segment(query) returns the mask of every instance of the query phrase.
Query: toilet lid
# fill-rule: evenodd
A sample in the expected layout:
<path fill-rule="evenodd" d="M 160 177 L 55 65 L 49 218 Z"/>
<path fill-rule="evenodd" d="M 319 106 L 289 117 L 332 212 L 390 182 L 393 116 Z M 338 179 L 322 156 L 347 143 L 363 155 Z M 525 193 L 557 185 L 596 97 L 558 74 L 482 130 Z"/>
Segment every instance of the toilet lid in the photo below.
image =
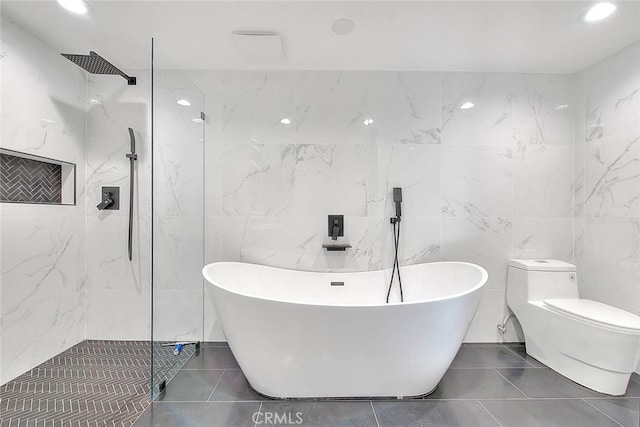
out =
<path fill-rule="evenodd" d="M 509 266 L 530 271 L 576 271 L 576 266 L 559 260 L 549 259 L 509 259 Z"/>
<path fill-rule="evenodd" d="M 632 333 L 640 333 L 640 317 L 628 312 L 596 301 L 584 299 L 545 299 L 544 304 L 550 308 L 570 315 L 585 320 L 598 323 L 606 326 Z"/>

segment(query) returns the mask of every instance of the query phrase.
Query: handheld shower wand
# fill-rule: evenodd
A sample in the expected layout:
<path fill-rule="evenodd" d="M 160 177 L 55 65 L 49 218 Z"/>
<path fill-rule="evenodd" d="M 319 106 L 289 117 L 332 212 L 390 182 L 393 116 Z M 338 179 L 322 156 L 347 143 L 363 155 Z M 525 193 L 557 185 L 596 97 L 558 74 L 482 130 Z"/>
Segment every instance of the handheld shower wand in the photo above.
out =
<path fill-rule="evenodd" d="M 393 197 L 395 205 L 395 210 L 396 218 L 398 222 L 400 221 L 401 213 L 402 192 L 402 188 L 401 188 L 395 187 L 397 188 L 393 188 Z"/>

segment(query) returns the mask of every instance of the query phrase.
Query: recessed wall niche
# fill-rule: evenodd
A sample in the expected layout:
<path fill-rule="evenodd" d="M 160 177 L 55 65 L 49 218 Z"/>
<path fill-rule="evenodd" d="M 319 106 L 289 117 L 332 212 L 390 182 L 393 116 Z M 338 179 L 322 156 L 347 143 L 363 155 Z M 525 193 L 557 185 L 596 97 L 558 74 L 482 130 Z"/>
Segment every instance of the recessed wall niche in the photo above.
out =
<path fill-rule="evenodd" d="M 67 205 L 75 205 L 76 191 L 76 164 L 1 148 L 0 148 L 0 202 L 9 203 L 21 203 Z"/>

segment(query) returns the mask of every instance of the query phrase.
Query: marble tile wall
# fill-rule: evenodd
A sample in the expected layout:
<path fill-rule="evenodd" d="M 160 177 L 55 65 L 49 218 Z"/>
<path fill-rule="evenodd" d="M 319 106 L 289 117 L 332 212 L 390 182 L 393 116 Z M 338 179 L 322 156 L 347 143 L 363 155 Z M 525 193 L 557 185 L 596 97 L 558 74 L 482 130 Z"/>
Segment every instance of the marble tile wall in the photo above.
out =
<path fill-rule="evenodd" d="M 576 178 L 575 211 L 575 247 L 582 296 L 609 304 L 640 315 L 640 43 L 635 43 L 576 74 L 576 105 L 579 109 L 576 118 L 575 174 Z"/>
<path fill-rule="evenodd" d="M 190 72 L 190 76 L 205 93 L 207 109 L 205 160 L 205 261 L 245 261 L 297 269 L 320 271 L 386 269 L 392 265 L 391 228 L 387 219 L 392 215 L 391 190 L 394 186 L 404 187 L 404 212 L 400 257 L 403 264 L 442 260 L 460 260 L 480 263 L 490 272 L 490 281 L 466 341 L 501 341 L 495 325 L 505 316 L 506 260 L 512 257 L 553 257 L 573 262 L 573 77 L 568 75 L 544 75 L 410 72 L 305 71 L 297 72 Z M 345 214 L 345 241 L 354 247 L 343 253 L 326 253 L 320 245 L 327 240 L 327 214 Z M 223 339 L 209 299 L 205 297 L 205 339 Z M 462 111 L 459 106 L 470 100 L 476 107 Z M 517 341 L 516 327 L 504 339 Z M 292 123 L 280 123 L 286 116 Z"/>
<path fill-rule="evenodd" d="M 151 332 L 151 156 L 154 155 L 154 261 L 153 335 L 155 340 L 202 340 L 203 281 L 200 271 L 203 265 L 204 239 L 203 194 L 203 124 L 192 122 L 204 108 L 204 97 L 180 71 L 156 71 L 154 97 L 154 153 L 151 153 L 150 92 L 150 75 L 148 70 L 124 70 L 137 77 L 137 86 L 127 86 L 123 80 L 107 76 L 91 76 L 88 85 L 87 121 L 86 274 L 87 309 L 86 332 L 88 339 L 150 339 Z M 127 127 L 134 128 L 138 158 L 135 165 L 133 262 L 127 258 L 127 243 L 129 192 L 129 161 L 124 155 L 131 150 Z M 98 211 L 94 206 L 99 202 L 101 186 L 120 186 L 121 206 L 120 211 Z M 182 98 L 190 100 L 193 104 L 189 107 L 179 106 L 176 101 Z"/>
<path fill-rule="evenodd" d="M 77 204 L 73 206 L 62 206 L 0 203 L 0 385 L 77 343 L 85 338 L 85 268 L 84 237 L 85 103 L 86 79 L 80 69 L 59 55 L 59 53 L 3 15 L 1 19 L 1 46 L 0 63 L 2 78 L 0 147 L 70 162 L 77 164 Z"/>
<path fill-rule="evenodd" d="M 155 340 L 203 340 L 203 278 L 201 274 L 204 254 L 204 123 L 196 121 L 205 110 L 203 93 L 180 71 L 156 70 L 154 77 L 154 194 L 154 293 L 153 306 L 154 314 L 153 335 Z M 189 101 L 191 105 L 185 106 L 176 103 L 182 99 Z"/>
<path fill-rule="evenodd" d="M 424 72 L 240 71 L 158 72 L 156 83 L 155 218 L 155 338 L 221 340 L 225 339 L 200 274 L 201 264 L 216 261 L 241 261 L 314 271 L 350 271 L 388 268 L 392 265 L 391 188 L 404 187 L 401 257 L 402 264 L 447 260 L 478 262 L 490 272 L 490 279 L 466 342 L 520 341 L 516 326 L 503 338 L 495 328 L 505 315 L 506 260 L 513 257 L 551 257 L 578 263 L 582 294 L 639 313 L 640 141 L 639 48 L 637 44 L 575 75 Z M 151 174 L 149 72 L 136 73 L 139 85 L 131 87 L 114 77 L 91 76 L 89 83 L 78 69 L 3 17 L 2 76 L 20 75 L 16 87 L 3 86 L 2 146 L 78 163 L 78 203 L 76 207 L 2 206 L 2 349 L 2 383 L 84 338 L 111 339 L 148 339 L 150 327 Z M 101 186 L 120 186 L 123 200 L 128 202 L 128 127 L 134 128 L 138 142 L 134 261 L 126 259 L 127 202 L 120 211 L 97 212 Z M 327 214 L 345 214 L 345 241 L 354 247 L 345 253 L 325 253 Z M 205 125 L 192 122 L 201 110 L 207 113 Z M 193 104 L 186 109 L 174 102 L 183 97 Z M 463 102 L 474 102 L 474 109 L 460 110 Z M 10 250 L 6 242 L 25 242 Z"/>
<path fill-rule="evenodd" d="M 154 155 L 154 213 L 153 222 L 154 254 L 153 337 L 157 340 L 202 340 L 203 280 L 201 274 L 204 248 L 203 183 L 203 123 L 193 123 L 204 109 L 204 97 L 181 72 L 156 70 L 154 77 L 154 150 L 151 154 L 150 95 L 150 75 L 148 70 L 132 70 L 138 81 L 137 86 L 129 86 L 109 76 L 91 76 L 88 86 L 87 193 L 87 339 L 149 339 L 151 335 L 151 156 Z M 129 191 L 129 161 L 124 155 L 130 151 L 127 127 L 134 128 L 137 142 L 136 181 L 134 192 L 134 237 L 133 262 L 127 258 L 127 242 Z M 98 212 L 95 207 L 99 200 L 101 186 L 119 186 L 121 196 L 121 210 Z M 180 106 L 175 102 L 180 99 L 190 100 L 191 106 Z"/>
<path fill-rule="evenodd" d="M 86 339 L 115 339 L 148 340 L 150 336 L 151 277 L 150 272 L 151 229 L 150 210 L 151 191 L 150 100 L 150 75 L 148 70 L 124 70 L 137 77 L 137 85 L 129 87 L 124 79 L 113 76 L 90 75 L 87 87 L 87 108 L 86 221 Z M 130 152 L 129 126 L 134 130 L 138 158 L 135 164 L 133 242 L 132 261 L 129 261 L 127 252 L 130 190 L 130 164 L 125 155 Z M 103 186 L 120 187 L 120 210 L 97 210 L 96 206 L 101 200 L 101 190 Z"/>

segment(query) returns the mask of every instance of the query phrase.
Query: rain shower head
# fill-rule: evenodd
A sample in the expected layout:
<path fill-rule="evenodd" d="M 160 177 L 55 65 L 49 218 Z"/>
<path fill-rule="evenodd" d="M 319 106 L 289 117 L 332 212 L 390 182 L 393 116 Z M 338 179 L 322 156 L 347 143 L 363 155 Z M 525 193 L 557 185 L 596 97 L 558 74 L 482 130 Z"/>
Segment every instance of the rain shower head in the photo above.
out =
<path fill-rule="evenodd" d="M 119 75 L 126 79 L 129 85 L 136 85 L 136 78 L 129 76 L 106 60 L 95 52 L 91 51 L 89 55 L 75 54 L 60 54 L 92 74 L 115 75 Z"/>

